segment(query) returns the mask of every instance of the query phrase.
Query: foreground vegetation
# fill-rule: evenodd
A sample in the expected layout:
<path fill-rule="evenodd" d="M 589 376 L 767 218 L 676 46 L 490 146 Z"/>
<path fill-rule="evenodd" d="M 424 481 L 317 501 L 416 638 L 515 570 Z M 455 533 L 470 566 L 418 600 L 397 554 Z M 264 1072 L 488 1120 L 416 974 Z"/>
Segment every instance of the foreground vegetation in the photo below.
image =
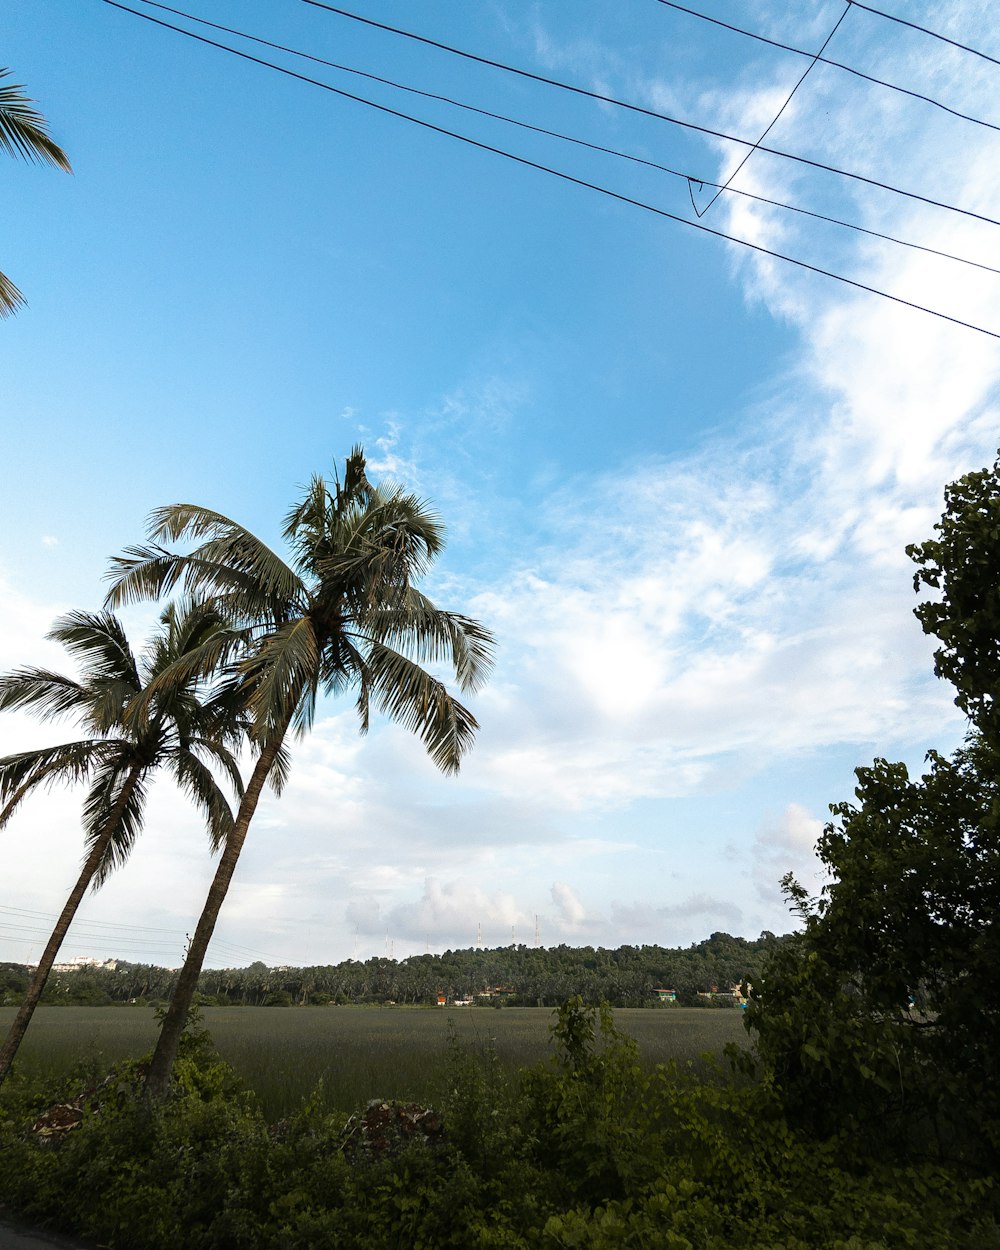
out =
<path fill-rule="evenodd" d="M 921 1245 L 950 1250 L 1000 1248 L 995 1191 L 989 1178 L 943 1160 L 890 1161 L 864 1156 L 850 1137 L 835 1134 L 819 1140 L 787 1121 L 779 1092 L 765 1075 L 747 1070 L 709 1080 L 670 1063 L 647 1068 L 606 1009 L 599 1013 L 575 1001 L 560 1008 L 553 1031 L 554 1056 L 511 1075 L 489 1043 L 451 1042 L 434 1110 L 379 1101 L 350 1118 L 308 1099 L 293 1116 L 268 1125 L 257 1100 L 215 1054 L 204 1032 L 187 1036 L 172 1095 L 162 1106 L 142 1099 L 136 1061 L 122 1063 L 111 1081 L 81 1101 L 77 1128 L 40 1138 L 51 1095 L 21 1077 L 8 1082 L 0 1108 L 0 1201 L 22 1215 L 126 1250 L 351 1248 L 413 1247 L 417 1250 L 560 1247 L 708 1250 L 764 1246 L 792 1250 L 894 1250 Z M 63 1096 L 79 1093 L 79 1075 L 62 1083 Z"/>

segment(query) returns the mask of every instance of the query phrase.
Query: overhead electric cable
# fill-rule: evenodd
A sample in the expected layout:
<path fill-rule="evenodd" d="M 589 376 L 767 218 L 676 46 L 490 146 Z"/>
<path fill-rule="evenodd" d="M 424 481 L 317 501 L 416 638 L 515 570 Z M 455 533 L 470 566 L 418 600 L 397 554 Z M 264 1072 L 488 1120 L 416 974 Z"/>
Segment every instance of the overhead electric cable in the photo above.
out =
<path fill-rule="evenodd" d="M 123 929 L 146 933 L 161 933 L 177 936 L 179 931 L 175 929 L 158 928 L 151 926 L 127 925 L 112 922 L 94 921 L 81 918 L 73 923 L 113 929 Z M 54 922 L 57 918 L 56 914 L 29 910 L 0 905 L 0 913 L 19 915 Z"/>
<path fill-rule="evenodd" d="M 466 103 L 449 96 L 417 88 L 386 77 L 339 63 L 220 24 L 152 0 L 141 0 L 146 4 L 204 26 L 349 74 L 382 84 L 419 97 L 441 102 L 468 112 L 637 164 L 702 187 L 711 187 L 761 203 L 821 221 L 888 242 L 999 275 L 999 268 L 858 225 L 832 216 L 695 176 L 651 160 Z"/>
<path fill-rule="evenodd" d="M 763 140 L 778 121 L 799 88 L 815 65 L 818 58 L 828 45 L 850 9 L 850 0 L 837 20 L 820 49 L 791 90 L 775 116 L 750 150 L 744 156 L 722 187 L 717 190 L 703 210 L 699 210 L 695 202 L 691 180 L 687 181 L 693 209 L 699 218 L 708 212 L 724 190 L 726 190 L 745 165 L 755 150 L 758 150 Z"/>
<path fill-rule="evenodd" d="M 867 82 L 927 103 L 958 118 L 1000 132 L 999 125 L 956 109 L 934 98 L 898 84 L 883 80 L 844 63 L 824 57 L 819 56 L 815 59 L 820 63 L 840 70 Z M 660 4 L 766 45 L 804 57 L 813 57 L 808 51 L 729 23 L 670 0 L 656 0 Z"/>
<path fill-rule="evenodd" d="M 890 21 L 907 27 L 934 38 L 956 48 L 994 64 L 1000 66 L 1000 60 L 980 50 L 952 39 L 938 32 L 892 14 L 882 11 L 856 0 L 848 0 L 848 4 Z"/>
<path fill-rule="evenodd" d="M 145 925 L 131 925 L 89 919 L 85 917 L 76 917 L 70 930 L 76 937 L 86 937 L 91 940 L 105 938 L 119 940 L 133 944 L 159 946 L 163 944 L 162 939 L 124 936 L 128 934 L 164 934 L 179 940 L 184 935 L 179 928 L 170 929 Z M 0 914 L 28 918 L 31 922 L 44 921 L 54 923 L 57 918 L 55 914 L 0 905 Z M 223 947 L 246 954 L 270 956 L 254 948 L 250 948 L 219 938 L 213 938 L 213 947 Z M 50 930 L 32 930 L 47 937 Z M 17 926 L 0 923 L 0 928 L 9 929 Z M 102 930 L 114 930 L 106 935 Z"/>
<path fill-rule="evenodd" d="M 826 269 L 711 228 L 642 201 L 432 123 L 412 116 L 234 48 L 133 9 L 117 0 L 100 0 L 105 4 L 253 63 L 372 108 L 379 112 L 408 121 L 425 129 L 457 140 L 475 148 L 501 156 L 523 166 L 549 174 L 571 184 L 587 189 L 714 237 L 733 243 L 896 303 L 1000 340 L 1000 332 L 996 332 L 897 296 Z"/>
<path fill-rule="evenodd" d="M 300 0 L 305 4 L 438 49 L 460 57 L 587 98 L 716 138 L 754 148 L 753 142 L 693 122 L 682 120 L 660 112 L 466 51 L 419 34 L 386 24 L 317 0 Z M 878 180 L 798 155 L 761 145 L 756 150 L 872 186 L 994 225 L 1000 225 L 999 220 L 887 184 Z M 115 7 L 127 8 L 114 0 L 102 0 Z M 152 22 L 158 20 L 148 15 L 140 14 Z"/>

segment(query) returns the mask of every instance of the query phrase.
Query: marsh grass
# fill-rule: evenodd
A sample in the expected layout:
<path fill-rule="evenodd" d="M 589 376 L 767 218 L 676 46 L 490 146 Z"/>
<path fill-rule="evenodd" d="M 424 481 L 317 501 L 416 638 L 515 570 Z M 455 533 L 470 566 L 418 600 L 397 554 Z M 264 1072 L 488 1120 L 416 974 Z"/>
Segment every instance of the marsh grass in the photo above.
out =
<path fill-rule="evenodd" d="M 258 1095 L 266 1118 L 278 1119 L 296 1110 L 321 1084 L 320 1103 L 330 1110 L 353 1111 L 374 1097 L 433 1102 L 439 1095 L 446 1075 L 449 1038 L 472 1047 L 493 1048 L 501 1064 L 511 1072 L 550 1054 L 549 1035 L 555 1012 L 539 1008 L 459 1009 L 383 1007 L 248 1008 L 204 1008 L 204 1023 L 223 1058 Z M 36 1012 L 17 1062 L 24 1076 L 57 1078 L 76 1065 L 106 1071 L 117 1059 L 139 1056 L 153 1047 L 158 1025 L 150 1008 L 41 1007 Z M 728 1041 L 747 1044 L 740 1011 L 719 1009 L 671 1008 L 658 1010 L 620 1009 L 614 1013 L 617 1026 L 637 1039 L 642 1059 L 651 1065 L 671 1059 L 695 1063 L 704 1052 L 719 1054 Z M 6 1031 L 15 1013 L 14 1008 L 1 1008 L 0 1030 Z"/>

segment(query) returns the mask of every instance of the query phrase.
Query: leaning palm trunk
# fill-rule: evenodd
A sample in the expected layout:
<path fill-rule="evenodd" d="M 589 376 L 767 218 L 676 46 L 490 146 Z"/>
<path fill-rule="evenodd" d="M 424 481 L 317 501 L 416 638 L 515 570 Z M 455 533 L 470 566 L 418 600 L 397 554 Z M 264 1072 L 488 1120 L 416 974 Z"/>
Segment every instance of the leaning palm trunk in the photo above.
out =
<path fill-rule="evenodd" d="M 117 833 L 120 821 L 140 777 L 141 767 L 134 767 L 127 779 L 100 836 L 95 841 L 44 950 L 23 1002 L 12 1024 L 0 1053 L 0 1086 L 8 1074 L 46 984 L 54 962 L 81 902 L 99 869 Z"/>
<path fill-rule="evenodd" d="M 161 1102 L 168 1092 L 171 1074 L 209 944 L 228 890 L 253 816 L 265 783 L 281 747 L 281 735 L 261 751 L 240 805 L 233 827 L 225 842 L 217 869 L 165 1015 L 145 1085 L 146 1097 Z"/>

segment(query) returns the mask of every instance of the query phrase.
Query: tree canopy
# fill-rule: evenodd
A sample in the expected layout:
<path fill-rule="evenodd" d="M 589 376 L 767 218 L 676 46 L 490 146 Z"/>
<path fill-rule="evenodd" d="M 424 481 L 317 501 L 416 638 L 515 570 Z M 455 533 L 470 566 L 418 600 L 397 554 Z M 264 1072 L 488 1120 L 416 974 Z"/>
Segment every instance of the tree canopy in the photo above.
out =
<path fill-rule="evenodd" d="M 937 594 L 914 609 L 925 631 L 939 639 L 935 671 L 956 686 L 956 702 L 971 719 L 966 741 L 951 757 L 930 750 L 924 775 L 912 779 L 905 765 L 880 759 L 857 770 L 856 802 L 836 803 L 817 850 L 832 879 L 815 900 L 790 877 L 784 882 L 790 901 L 806 923 L 802 936 L 780 948 L 755 991 L 747 1019 L 793 1110 L 817 1126 L 848 1128 L 871 1140 L 922 1152 L 940 1151 L 979 1160 L 1000 1158 L 1000 1097 L 997 1038 L 1000 1027 L 1000 986 L 995 975 L 1000 953 L 1000 737 L 996 715 L 1000 682 L 1000 461 L 949 486 L 936 538 L 907 549 L 919 567 L 914 586 Z"/>

